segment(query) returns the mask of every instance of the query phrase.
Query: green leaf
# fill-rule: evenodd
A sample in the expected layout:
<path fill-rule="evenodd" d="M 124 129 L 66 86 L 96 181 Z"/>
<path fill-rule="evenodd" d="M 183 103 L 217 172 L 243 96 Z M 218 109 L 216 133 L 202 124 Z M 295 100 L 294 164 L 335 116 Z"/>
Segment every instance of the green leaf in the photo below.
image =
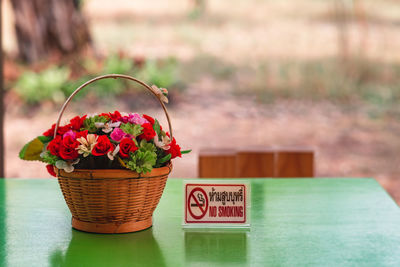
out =
<path fill-rule="evenodd" d="M 158 163 L 161 165 L 165 163 L 171 159 L 171 154 L 168 154 L 162 158 L 158 160 Z"/>
<path fill-rule="evenodd" d="M 140 141 L 139 150 L 143 152 L 149 151 L 152 152 L 156 152 L 157 149 L 153 143 L 150 143 L 145 140 L 146 139 L 143 139 Z"/>
<path fill-rule="evenodd" d="M 187 154 L 191 152 L 193 150 L 191 149 L 189 150 L 187 150 L 181 151 L 181 154 Z"/>
<path fill-rule="evenodd" d="M 86 118 L 83 124 L 84 125 L 83 129 L 86 130 L 88 130 L 89 133 L 95 133 L 99 130 L 98 129 L 95 125 L 96 122 L 105 123 L 109 121 L 110 120 L 103 116 L 99 116 L 97 115 L 93 117 L 90 117 Z"/>
<path fill-rule="evenodd" d="M 40 156 L 41 152 L 42 153 L 44 146 L 44 145 L 40 139 L 39 137 L 34 139 L 25 145 L 22 149 L 19 154 L 19 157 L 24 160 L 33 161 L 37 160 L 42 161 L 42 159 Z"/>
<path fill-rule="evenodd" d="M 124 131 L 126 133 L 135 136 L 135 137 L 141 134 L 142 133 L 143 127 L 140 125 L 129 123 L 124 123 L 120 125 L 120 129 Z"/>
<path fill-rule="evenodd" d="M 157 154 L 154 152 L 137 150 L 136 152 L 131 154 L 131 156 L 130 160 L 126 164 L 128 168 L 139 173 L 144 173 L 149 172 L 154 168 L 152 167 L 156 164 Z"/>
<path fill-rule="evenodd" d="M 48 151 L 44 151 L 46 152 L 42 152 L 40 156 L 41 157 L 41 161 L 42 161 L 49 164 L 54 165 L 55 165 L 55 163 L 60 159 L 57 156 L 53 155 Z"/>
<path fill-rule="evenodd" d="M 51 137 L 43 136 L 39 136 L 38 139 L 44 144 L 51 141 L 53 139 L 52 135 Z"/>
<path fill-rule="evenodd" d="M 153 125 L 153 128 L 155 132 L 156 132 L 159 138 L 161 138 L 161 128 L 159 123 L 158 120 L 155 119 L 155 121 Z"/>

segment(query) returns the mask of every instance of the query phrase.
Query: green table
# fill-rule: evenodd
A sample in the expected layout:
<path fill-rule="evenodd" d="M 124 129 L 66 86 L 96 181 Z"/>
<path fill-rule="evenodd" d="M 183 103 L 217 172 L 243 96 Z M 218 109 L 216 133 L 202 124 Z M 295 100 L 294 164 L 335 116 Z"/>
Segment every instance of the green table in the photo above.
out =
<path fill-rule="evenodd" d="M 251 227 L 250 231 L 238 230 L 197 231 L 182 229 L 182 180 L 170 179 L 155 214 L 153 227 L 138 233 L 113 235 L 93 234 L 81 232 L 71 229 L 71 216 L 63 199 L 56 180 L 30 180 L 4 179 L 0 181 L 0 266 L 188 266 L 391 266 L 400 265 L 400 212 L 398 207 L 374 179 L 331 179 L 251 179 L 252 193 L 252 202 Z"/>

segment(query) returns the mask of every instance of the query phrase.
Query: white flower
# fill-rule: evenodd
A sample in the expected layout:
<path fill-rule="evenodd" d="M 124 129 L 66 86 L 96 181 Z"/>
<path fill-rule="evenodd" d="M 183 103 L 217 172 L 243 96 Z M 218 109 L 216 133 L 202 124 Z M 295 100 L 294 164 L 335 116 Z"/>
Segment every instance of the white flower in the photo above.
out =
<path fill-rule="evenodd" d="M 59 169 L 63 169 L 65 172 L 70 173 L 74 171 L 74 169 L 73 165 L 77 164 L 80 160 L 79 158 L 72 162 L 68 162 L 61 160 L 56 161 L 55 166 Z"/>
<path fill-rule="evenodd" d="M 120 149 L 119 145 L 117 145 L 113 152 L 109 151 L 107 154 L 107 155 L 110 160 L 114 160 L 114 158 L 119 151 Z"/>
<path fill-rule="evenodd" d="M 95 122 L 95 127 L 99 128 L 103 128 L 105 124 L 106 123 L 99 122 Z"/>
<path fill-rule="evenodd" d="M 165 103 L 168 103 L 168 97 L 167 99 L 168 94 L 168 90 L 164 88 L 159 88 L 155 85 L 152 85 L 153 92 L 157 95 L 160 100 Z"/>
<path fill-rule="evenodd" d="M 87 157 L 91 152 L 94 147 L 97 143 L 98 136 L 97 136 L 94 134 L 88 134 L 86 138 L 85 137 L 81 137 L 76 140 L 81 144 L 77 147 L 77 149 L 79 154 L 83 154 L 84 157 Z"/>
<path fill-rule="evenodd" d="M 113 131 L 113 128 L 118 127 L 120 126 L 121 122 L 117 122 L 109 123 L 111 122 L 104 123 L 100 122 L 96 122 L 95 125 L 98 128 L 104 128 L 101 130 L 105 133 L 109 133 Z"/>
<path fill-rule="evenodd" d="M 168 150 L 170 149 L 170 145 L 171 141 L 169 137 L 167 136 L 162 136 L 160 141 L 157 133 L 154 139 L 154 142 L 156 146 L 163 149 L 164 150 Z"/>

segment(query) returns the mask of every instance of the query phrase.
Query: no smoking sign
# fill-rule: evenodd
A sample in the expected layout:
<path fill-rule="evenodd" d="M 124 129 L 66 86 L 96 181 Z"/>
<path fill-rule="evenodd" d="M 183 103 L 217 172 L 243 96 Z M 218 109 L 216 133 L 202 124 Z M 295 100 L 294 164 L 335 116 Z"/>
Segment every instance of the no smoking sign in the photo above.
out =
<path fill-rule="evenodd" d="M 205 183 L 185 183 L 185 202 L 184 223 L 188 225 L 193 224 L 247 224 L 247 199 L 248 185 L 243 183 L 215 183 L 211 184 Z"/>

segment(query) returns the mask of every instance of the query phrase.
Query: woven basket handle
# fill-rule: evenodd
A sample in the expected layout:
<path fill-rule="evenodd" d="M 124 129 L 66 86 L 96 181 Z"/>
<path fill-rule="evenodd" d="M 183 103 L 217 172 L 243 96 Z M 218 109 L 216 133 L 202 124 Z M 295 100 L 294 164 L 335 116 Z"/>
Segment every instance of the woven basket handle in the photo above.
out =
<path fill-rule="evenodd" d="M 83 84 L 74 91 L 68 98 L 63 105 L 59 114 L 56 124 L 54 134 L 54 138 L 56 138 L 58 128 L 63 114 L 69 103 L 75 95 L 85 87 L 90 84 L 95 82 L 96 81 L 109 78 L 115 78 L 113 79 L 120 78 L 127 79 L 135 82 L 141 85 L 150 91 L 157 99 L 161 105 L 165 113 L 168 122 L 170 137 L 173 141 L 173 137 L 171 123 L 170 118 L 165 105 L 164 104 L 152 87 L 149 86 L 143 82 L 133 77 L 127 75 L 117 74 L 108 74 L 106 75 L 99 76 L 90 80 Z"/>

